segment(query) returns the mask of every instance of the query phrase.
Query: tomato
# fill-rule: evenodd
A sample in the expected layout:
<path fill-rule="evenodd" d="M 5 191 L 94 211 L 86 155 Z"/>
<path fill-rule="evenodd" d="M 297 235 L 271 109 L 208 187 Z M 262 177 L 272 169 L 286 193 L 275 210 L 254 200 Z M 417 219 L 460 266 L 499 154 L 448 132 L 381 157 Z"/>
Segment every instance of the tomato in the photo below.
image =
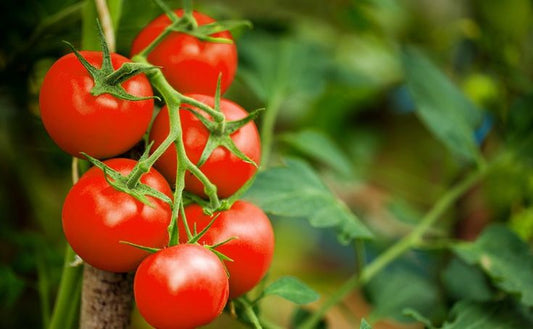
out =
<path fill-rule="evenodd" d="M 94 167 L 86 172 L 70 190 L 63 205 L 62 216 L 63 229 L 67 240 L 74 250 L 84 261 L 93 266 L 100 269 L 113 272 L 125 272 L 134 270 L 137 266 L 148 253 L 135 247 L 119 243 L 125 241 L 149 247 L 162 248 L 168 244 L 168 237 L 167 228 L 170 222 L 171 212 L 169 205 L 158 199 L 148 197 L 153 207 L 144 204 L 127 194 L 119 191 L 109 185 L 101 169 Z M 142 176 L 140 182 L 145 184 L 171 197 L 172 193 L 170 188 L 163 176 L 152 169 Z M 117 158 L 103 162 L 124 175 L 128 174 L 136 164 L 135 160 Z"/>
<path fill-rule="evenodd" d="M 244 161 L 224 147 L 218 146 L 199 169 L 218 187 L 218 196 L 227 197 L 233 194 L 255 174 L 257 167 Z M 182 105 L 180 112 L 180 118 L 182 126 L 182 131 L 186 154 L 193 163 L 198 163 L 209 136 L 209 132 L 198 118 L 189 111 L 185 110 Z M 251 121 L 232 134 L 231 138 L 236 146 L 246 155 L 259 165 L 261 155 L 260 138 L 255 123 Z M 168 109 L 165 105 L 154 121 L 150 134 L 150 140 L 154 141 L 153 150 L 159 146 L 169 133 L 169 122 Z M 176 173 L 176 148 L 174 144 L 158 159 L 155 166 L 171 183 L 175 181 Z M 228 121 L 238 120 L 246 117 L 248 113 L 238 105 L 226 99 L 221 99 L 220 108 Z M 188 171 L 186 177 L 186 190 L 205 197 L 202 183 Z M 214 97 L 195 94 L 189 96 L 210 106 L 214 106 Z"/>
<path fill-rule="evenodd" d="M 213 245 L 234 237 L 234 239 L 220 246 L 215 249 L 233 260 L 224 262 L 229 272 L 230 298 L 236 298 L 250 290 L 264 277 L 271 263 L 274 249 L 274 234 L 270 221 L 263 211 L 253 204 L 245 201 L 236 201 L 229 210 L 217 213 L 213 216 L 218 215 L 213 224 L 198 242 L 202 244 Z M 185 208 L 186 218 L 191 231 L 195 224 L 197 232 L 203 230 L 213 218 L 203 213 L 202 208 L 198 205 L 191 205 Z M 187 236 L 182 221 L 180 220 L 179 232 L 181 241 L 186 242 Z"/>
<path fill-rule="evenodd" d="M 219 74 L 222 74 L 221 81 L 221 93 L 227 89 L 233 80 L 237 66 L 237 50 L 235 44 L 202 41 L 190 35 L 173 31 L 148 54 L 148 61 L 153 64 L 162 67 L 163 74 L 172 86 L 181 93 L 198 93 L 214 95 Z M 132 57 L 141 51 L 153 41 L 172 21 L 164 14 L 155 19 L 142 29 L 133 42 L 131 52 Z M 193 15 L 199 25 L 204 25 L 215 21 L 208 16 L 195 11 Z M 211 35 L 215 37 L 234 40 L 229 32 L 225 31 Z M 175 10 L 178 16 L 183 16 L 183 10 Z"/>
<path fill-rule="evenodd" d="M 123 153 L 132 147 L 140 140 L 147 129 L 152 117 L 154 104 L 152 99 L 136 101 L 123 100 L 108 94 L 102 94 L 98 96 L 91 95 L 90 91 L 94 85 L 93 78 L 72 52 L 57 60 L 46 74 L 40 92 L 40 114 L 46 130 L 57 145 L 66 152 L 76 157 L 81 157 L 80 152 L 84 152 L 96 158 L 107 158 Z M 124 81 L 121 85 L 127 93 L 139 97 L 147 97 L 153 95 L 152 89 L 147 77 L 141 74 Z M 80 51 L 81 55 L 92 65 L 99 68 L 102 62 L 102 52 L 88 51 Z M 131 60 L 120 55 L 112 53 L 111 58 L 114 69 Z"/>
<path fill-rule="evenodd" d="M 228 279 L 223 265 L 216 255 L 202 246 L 191 244 L 181 244 L 161 250 L 145 259 L 138 268 L 134 280 L 134 294 L 137 306 L 141 314 L 149 324 L 159 329 L 192 329 L 209 323 L 221 314 L 228 298 Z"/>

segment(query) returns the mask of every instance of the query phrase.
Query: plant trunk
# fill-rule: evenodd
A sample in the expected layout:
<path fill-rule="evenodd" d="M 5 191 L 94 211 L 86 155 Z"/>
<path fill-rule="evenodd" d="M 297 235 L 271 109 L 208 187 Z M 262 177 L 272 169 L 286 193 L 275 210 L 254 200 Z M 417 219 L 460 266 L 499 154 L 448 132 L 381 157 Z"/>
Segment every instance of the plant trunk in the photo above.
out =
<path fill-rule="evenodd" d="M 133 275 L 130 273 L 115 273 L 99 270 L 85 263 L 84 270 L 80 322 L 80 329 L 129 329 L 131 311 L 133 306 L 133 296 L 132 281 Z"/>

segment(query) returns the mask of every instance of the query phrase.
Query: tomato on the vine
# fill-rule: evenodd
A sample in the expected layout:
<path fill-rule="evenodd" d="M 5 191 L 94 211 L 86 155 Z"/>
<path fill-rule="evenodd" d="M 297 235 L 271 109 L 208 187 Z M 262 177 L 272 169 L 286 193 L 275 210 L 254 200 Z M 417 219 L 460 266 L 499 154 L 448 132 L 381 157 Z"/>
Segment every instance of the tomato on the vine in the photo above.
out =
<path fill-rule="evenodd" d="M 39 101 L 41 117 L 47 131 L 56 144 L 66 152 L 76 157 L 82 157 L 80 152 L 84 152 L 96 158 L 106 158 L 121 154 L 131 148 L 140 140 L 147 129 L 152 118 L 154 101 L 150 99 L 136 101 L 120 99 L 109 94 L 94 96 L 90 92 L 94 85 L 94 81 L 91 75 L 74 54 L 70 53 L 57 60 L 46 74 L 41 88 Z M 141 74 L 132 77 L 120 84 L 127 93 L 139 97 L 148 97 L 153 96 L 152 88 L 147 77 Z M 96 67 L 100 67 L 102 63 L 102 52 L 92 51 L 81 51 L 80 54 L 91 64 Z M 131 60 L 112 52 L 111 61 L 114 69 L 118 69 L 121 65 Z"/>
<path fill-rule="evenodd" d="M 218 196 L 227 197 L 233 194 L 253 176 L 257 170 L 256 166 L 243 160 L 226 148 L 219 145 L 212 153 L 200 169 L 212 183 L 217 186 Z M 198 163 L 208 139 L 210 132 L 196 116 L 185 108 L 195 109 L 198 113 L 205 113 L 189 105 L 182 105 L 180 111 L 183 139 L 186 154 L 193 163 Z M 251 121 L 230 135 L 237 148 L 257 164 L 260 162 L 261 152 L 260 137 L 255 123 Z M 153 124 L 150 134 L 150 140 L 154 141 L 153 149 L 157 148 L 169 134 L 169 118 L 168 109 L 166 105 L 158 114 Z M 175 182 L 177 165 L 176 154 L 176 148 L 173 144 L 158 160 L 154 166 L 171 182 Z M 220 109 L 228 121 L 241 120 L 249 114 L 234 102 L 221 98 L 220 103 Z M 185 189 L 199 195 L 204 196 L 203 184 L 189 172 L 186 173 Z M 212 107 L 214 106 L 214 97 L 194 94 L 189 96 Z"/>
<path fill-rule="evenodd" d="M 134 281 L 134 293 L 137 306 L 141 314 L 149 324 L 159 329 L 192 329 L 209 323 L 221 314 L 228 298 L 228 279 L 223 265 L 216 255 L 204 247 L 193 244 L 182 244 L 164 249 L 151 255 L 142 262 L 137 270 Z"/>
<path fill-rule="evenodd" d="M 155 65 L 161 66 L 163 73 L 171 85 L 181 93 L 198 93 L 214 95 L 219 75 L 221 74 L 221 93 L 227 89 L 233 80 L 237 66 L 237 50 L 234 43 L 226 43 L 203 41 L 186 33 L 172 32 L 161 41 L 148 55 L 148 61 Z M 132 57 L 150 44 L 171 22 L 167 15 L 163 14 L 144 27 L 133 42 L 131 52 Z M 199 26 L 211 23 L 215 20 L 204 14 L 194 11 L 193 16 Z M 230 32 L 224 31 L 211 35 L 215 37 L 233 40 Z M 183 10 L 179 9 L 174 12 L 179 16 L 183 16 Z"/>
<path fill-rule="evenodd" d="M 71 189 L 68 194 L 63 205 L 62 216 L 63 229 L 67 240 L 75 252 L 87 263 L 99 269 L 114 272 L 125 272 L 134 270 L 143 259 L 148 256 L 148 252 L 120 242 L 125 241 L 148 247 L 161 248 L 168 244 L 168 235 L 167 228 L 170 223 L 171 213 L 170 206 L 159 199 L 147 197 L 153 206 L 144 204 L 128 194 L 117 190 L 109 184 L 103 170 L 93 167 L 87 171 Z M 155 170 L 152 169 L 141 177 L 140 182 L 149 186 L 172 198 L 172 192 L 164 177 Z M 104 162 L 108 166 L 123 175 L 129 174 L 137 162 L 130 159 L 115 158 Z"/>
<path fill-rule="evenodd" d="M 215 249 L 233 260 L 224 263 L 229 271 L 230 298 L 236 298 L 250 290 L 259 283 L 268 270 L 271 263 L 274 250 L 274 233 L 269 219 L 261 209 L 251 203 L 244 201 L 236 201 L 229 210 L 218 212 L 212 216 L 217 216 L 212 225 L 198 242 L 202 244 L 215 245 L 231 238 L 235 238 Z M 185 213 L 188 225 L 191 231 L 195 226 L 198 233 L 204 229 L 214 217 L 204 214 L 201 206 L 195 204 L 185 207 Z M 186 242 L 187 236 L 182 221 L 179 221 L 179 234 L 181 242 Z"/>

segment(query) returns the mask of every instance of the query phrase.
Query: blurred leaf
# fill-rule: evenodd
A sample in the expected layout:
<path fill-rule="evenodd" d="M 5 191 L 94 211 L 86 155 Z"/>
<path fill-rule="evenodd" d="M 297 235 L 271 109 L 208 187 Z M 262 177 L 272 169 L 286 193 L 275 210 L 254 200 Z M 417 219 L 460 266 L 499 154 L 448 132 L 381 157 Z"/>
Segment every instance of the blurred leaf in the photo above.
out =
<path fill-rule="evenodd" d="M 412 320 L 402 312 L 407 308 L 415 310 L 424 316 L 430 318 L 437 315 L 442 309 L 438 284 L 428 276 L 416 268 L 413 268 L 410 262 L 403 260 L 390 270 L 379 273 L 366 287 L 370 298 L 374 307 L 370 316 L 372 320 L 386 317 L 395 319 L 401 321 L 407 321 Z"/>
<path fill-rule="evenodd" d="M 291 327 L 289 328 L 297 328 L 302 324 L 313 314 L 312 311 L 305 309 L 301 308 L 297 308 L 291 318 Z M 313 328 L 314 329 L 327 329 L 328 327 L 327 323 L 325 319 L 321 319 Z"/>
<path fill-rule="evenodd" d="M 285 167 L 275 167 L 259 173 L 253 185 L 244 197 L 258 205 L 267 212 L 276 215 L 288 217 L 303 217 L 309 220 L 310 224 L 315 227 L 333 227 L 337 229 L 339 242 L 346 244 L 359 237 L 367 239 L 372 237 L 371 233 L 340 199 L 336 198 L 320 179 L 310 166 L 301 160 L 293 159 L 288 159 Z"/>
<path fill-rule="evenodd" d="M 461 299 L 473 301 L 482 302 L 490 300 L 492 296 L 492 292 L 487 279 L 479 268 L 465 263 L 459 260 L 454 258 L 443 271 L 442 275 L 442 279 L 448 295 L 457 300 L 461 300 Z"/>
<path fill-rule="evenodd" d="M 511 294 L 519 296 L 520 301 L 528 306 L 533 306 L 533 282 L 532 278 L 533 268 L 533 256 L 528 245 L 511 231 L 503 226 L 493 225 L 484 230 L 482 234 L 475 242 L 458 244 L 454 248 L 455 253 L 465 261 L 470 264 L 475 264 L 480 266 L 492 279 L 494 284 L 501 289 Z"/>
<path fill-rule="evenodd" d="M 247 34 L 237 42 L 239 49 L 239 69 L 238 74 L 259 98 L 263 102 L 267 103 L 267 107 L 274 102 L 282 102 L 285 108 L 292 109 L 283 113 L 293 115 L 307 108 L 304 104 L 319 95 L 324 85 L 324 76 L 331 60 L 320 46 L 312 42 L 300 40 L 292 36 L 285 36 L 281 37 L 255 31 L 254 33 Z"/>
<path fill-rule="evenodd" d="M 299 151 L 313 159 L 322 163 L 337 171 L 340 174 L 344 176 L 350 176 L 352 169 L 350 161 L 344 153 L 330 137 L 322 132 L 310 130 L 304 130 L 294 133 L 288 133 L 280 136 L 280 139 Z"/>
<path fill-rule="evenodd" d="M 319 294 L 309 287 L 304 283 L 298 279 L 294 277 L 289 276 L 285 276 L 280 278 L 269 285 L 264 291 L 264 295 L 276 295 L 284 298 L 296 304 L 302 305 L 310 303 L 315 301 L 319 298 Z"/>
<path fill-rule="evenodd" d="M 430 320 L 421 314 L 417 311 L 410 308 L 408 308 L 403 310 L 403 314 L 406 316 L 411 317 L 417 321 L 424 324 L 425 328 L 429 329 L 433 329 L 435 328 L 432 324 Z"/>
<path fill-rule="evenodd" d="M 0 265 L 0 299 L 6 308 L 12 307 L 22 293 L 25 286 L 23 279 L 19 278 L 13 270 L 9 267 L 5 265 Z"/>
<path fill-rule="evenodd" d="M 517 213 L 512 216 L 509 223 L 512 230 L 522 238 L 527 241 L 533 238 L 533 207 L 529 207 L 524 209 Z"/>
<path fill-rule="evenodd" d="M 531 328 L 533 324 L 522 317 L 516 312 L 503 303 L 484 304 L 465 301 L 460 301 L 453 308 L 450 315 L 450 319 L 443 325 L 442 329 L 476 329 L 480 328 L 487 329 L 506 329 Z"/>
<path fill-rule="evenodd" d="M 482 112 L 473 105 L 446 76 L 441 73 L 428 59 L 415 49 L 409 48 L 402 54 L 408 88 L 415 102 L 417 109 L 417 113 L 421 119 L 436 136 L 442 142 L 455 154 L 466 160 L 473 162 L 479 158 L 480 154 L 474 138 L 474 133 L 481 120 Z"/>
<path fill-rule="evenodd" d="M 368 322 L 364 319 L 362 319 L 361 322 L 360 329 L 372 329 L 372 328 Z"/>

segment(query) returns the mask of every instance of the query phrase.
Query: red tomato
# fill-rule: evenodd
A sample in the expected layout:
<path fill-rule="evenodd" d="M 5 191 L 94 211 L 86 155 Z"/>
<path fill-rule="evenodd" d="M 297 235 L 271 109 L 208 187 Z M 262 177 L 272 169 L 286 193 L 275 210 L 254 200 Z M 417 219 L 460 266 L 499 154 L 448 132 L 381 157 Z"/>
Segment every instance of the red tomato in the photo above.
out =
<path fill-rule="evenodd" d="M 224 198 L 233 194 L 253 176 L 257 170 L 255 166 L 242 160 L 224 147 L 217 147 L 200 169 L 217 187 L 219 196 Z M 180 114 L 183 137 L 186 153 L 193 163 L 198 163 L 209 136 L 209 132 L 198 118 L 190 112 L 182 108 Z M 261 155 L 260 138 L 255 123 L 250 122 L 231 135 L 231 139 L 240 150 L 257 164 L 259 164 Z M 152 150 L 156 149 L 169 134 L 169 122 L 168 109 L 165 105 L 156 118 L 151 129 L 150 139 L 155 142 Z M 155 166 L 170 182 L 174 182 L 176 175 L 176 148 L 173 144 L 158 160 Z M 238 105 L 226 99 L 221 99 L 220 106 L 223 113 L 228 121 L 238 120 L 247 116 L 247 112 Z M 202 183 L 188 171 L 186 178 L 186 190 L 205 197 Z M 214 97 L 199 95 L 191 95 L 189 96 L 210 106 L 214 106 Z"/>
<path fill-rule="evenodd" d="M 230 44 L 202 41 L 192 36 L 183 33 L 173 32 L 160 42 L 148 56 L 148 61 L 155 65 L 162 66 L 163 73 L 171 85 L 181 93 L 198 93 L 214 95 L 219 74 L 222 74 L 221 81 L 221 90 L 222 94 L 229 86 L 235 75 L 237 64 L 237 50 L 234 43 Z M 131 53 L 131 57 L 141 51 L 153 41 L 171 22 L 167 15 L 163 14 L 151 22 L 138 34 L 133 43 Z M 192 12 L 199 26 L 214 22 L 210 17 L 198 12 Z M 232 36 L 227 30 L 211 36 L 233 40 Z M 181 17 L 184 10 L 175 10 L 176 14 Z"/>
<path fill-rule="evenodd" d="M 201 246 L 192 244 L 183 244 L 167 248 L 150 256 L 143 261 L 137 270 L 134 281 L 134 293 L 137 306 L 141 314 L 149 324 L 159 329 L 192 329 L 209 323 L 221 314 L 228 298 L 228 279 L 223 264 L 214 253 Z"/>
<path fill-rule="evenodd" d="M 63 229 L 67 240 L 77 254 L 90 265 L 103 270 L 114 272 L 125 272 L 134 270 L 141 261 L 148 256 L 147 252 L 119 242 L 125 241 L 149 247 L 162 248 L 168 244 L 168 237 L 167 228 L 170 223 L 171 211 L 169 205 L 158 199 L 148 197 L 153 207 L 144 204 L 127 194 L 119 191 L 108 184 L 101 169 L 93 167 L 84 174 L 69 192 L 64 203 L 62 213 Z M 172 193 L 170 188 L 163 176 L 153 169 L 141 177 L 141 182 L 171 197 Z M 124 175 L 129 174 L 136 163 L 134 160 L 117 158 L 103 162 Z"/>
<path fill-rule="evenodd" d="M 45 76 L 40 93 L 40 113 L 45 127 L 51 137 L 58 146 L 66 152 L 76 157 L 81 157 L 80 152 L 84 152 L 96 158 L 106 158 L 123 153 L 135 145 L 147 130 L 153 114 L 153 100 L 131 101 L 119 99 L 109 94 L 104 94 L 97 96 L 91 95 L 90 91 L 94 85 L 93 78 L 74 55 L 70 53 L 57 60 Z M 153 96 L 152 88 L 145 75 L 137 75 L 120 84 L 127 93 L 139 97 Z M 99 68 L 102 62 L 102 52 L 88 51 L 81 51 L 82 56 L 92 65 Z M 111 54 L 112 63 L 115 70 L 130 60 L 118 54 Z"/>
<path fill-rule="evenodd" d="M 236 201 L 229 210 L 220 212 L 214 223 L 198 242 L 203 244 L 212 245 L 222 242 L 232 237 L 236 238 L 220 246 L 216 250 L 234 260 L 224 262 L 229 272 L 230 298 L 236 298 L 250 290 L 263 278 L 270 266 L 274 249 L 274 233 L 269 219 L 261 209 L 247 201 Z M 197 232 L 203 230 L 213 218 L 203 213 L 202 208 L 198 205 L 191 205 L 185 208 L 186 218 L 191 231 L 195 224 Z M 185 242 L 187 237 L 182 221 L 179 221 L 180 241 Z"/>

